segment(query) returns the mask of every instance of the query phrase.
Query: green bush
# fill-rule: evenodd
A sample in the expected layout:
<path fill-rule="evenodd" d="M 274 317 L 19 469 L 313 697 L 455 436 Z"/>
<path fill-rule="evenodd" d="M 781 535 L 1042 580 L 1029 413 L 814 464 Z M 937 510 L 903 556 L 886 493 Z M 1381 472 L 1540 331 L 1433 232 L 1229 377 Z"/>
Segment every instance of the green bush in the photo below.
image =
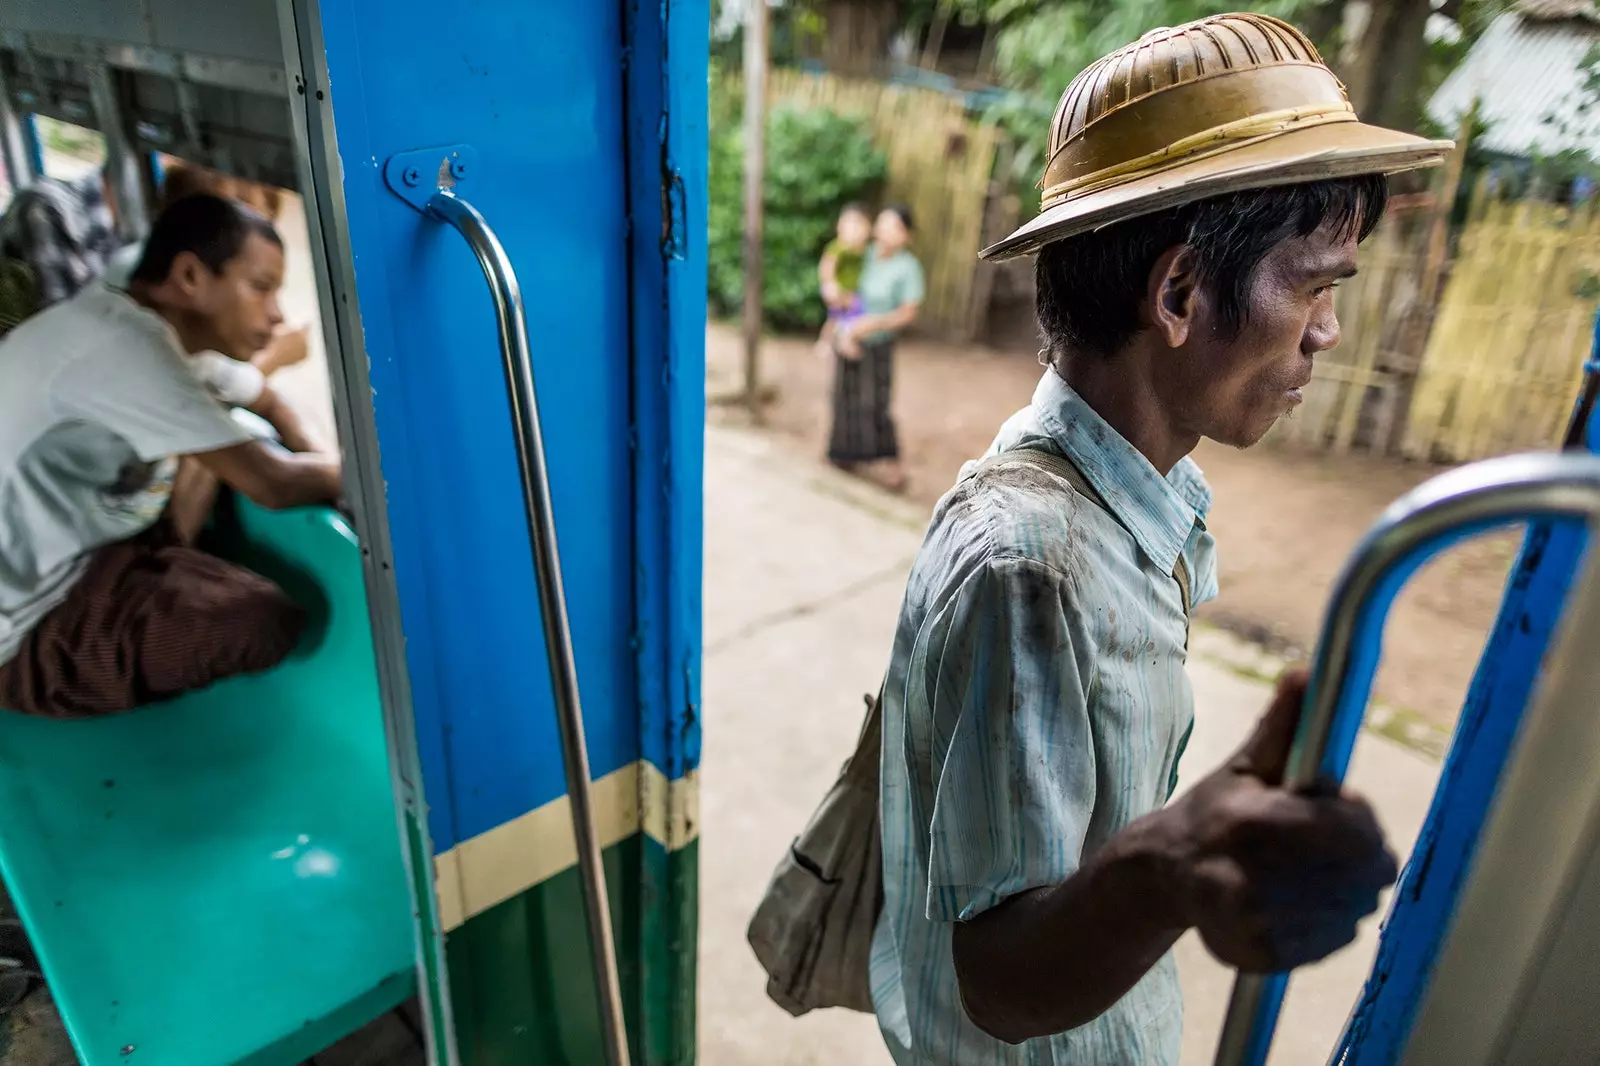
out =
<path fill-rule="evenodd" d="M 817 261 L 834 228 L 839 210 L 851 200 L 869 200 L 876 195 L 887 169 L 883 155 L 874 148 L 863 121 L 820 109 L 779 108 L 769 114 L 766 147 L 763 312 L 767 325 L 779 329 L 815 329 L 825 318 L 816 276 Z M 737 114 L 728 119 L 730 108 L 713 106 L 709 169 L 709 297 L 714 313 L 732 316 L 743 304 L 743 141 Z"/>

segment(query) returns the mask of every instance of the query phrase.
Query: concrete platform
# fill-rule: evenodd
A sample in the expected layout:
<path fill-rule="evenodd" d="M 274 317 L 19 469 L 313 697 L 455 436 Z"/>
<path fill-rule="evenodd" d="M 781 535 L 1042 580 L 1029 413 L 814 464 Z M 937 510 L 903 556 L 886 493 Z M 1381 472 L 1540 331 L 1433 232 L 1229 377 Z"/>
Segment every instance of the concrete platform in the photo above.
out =
<path fill-rule="evenodd" d="M 862 717 L 862 694 L 876 689 L 885 665 L 906 574 L 919 545 L 923 515 L 836 472 L 794 458 L 752 431 L 709 426 L 706 476 L 705 733 L 702 781 L 700 1062 L 706 1066 L 881 1066 L 889 1061 L 872 1018 L 833 1010 L 793 1020 L 764 996 L 764 977 L 744 941 L 744 928 L 774 865 L 850 752 Z M 1221 633 L 1198 631 L 1190 668 L 1197 699 L 1197 727 L 1182 769 L 1185 784 L 1202 776 L 1240 744 L 1269 698 L 1268 686 L 1229 665 L 1248 660 Z M 1296 976 L 1272 1060 L 1286 1066 L 1325 1062 L 1370 964 L 1378 927 L 1374 919 L 1354 947 Z M 1357 748 L 1350 784 L 1373 801 L 1397 851 L 1408 851 L 1422 822 L 1439 769 L 1434 761 L 1370 733 Z M 1232 978 L 1191 935 L 1178 948 L 1186 1000 L 1184 1066 L 1209 1064 Z"/>

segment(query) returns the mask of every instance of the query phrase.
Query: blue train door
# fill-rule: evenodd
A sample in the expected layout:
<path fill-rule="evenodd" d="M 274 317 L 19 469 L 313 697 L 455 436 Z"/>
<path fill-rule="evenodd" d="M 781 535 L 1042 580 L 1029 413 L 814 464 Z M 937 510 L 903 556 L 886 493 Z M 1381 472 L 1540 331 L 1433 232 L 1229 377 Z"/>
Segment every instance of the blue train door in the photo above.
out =
<path fill-rule="evenodd" d="M 443 7 L 411 1 L 294 0 L 279 7 L 309 190 L 327 259 L 326 310 L 337 335 L 372 591 L 414 871 L 422 904 L 426 976 L 448 971 L 428 1020 L 466 1062 L 605 1061 L 605 1037 L 546 647 L 496 304 L 472 248 L 425 207 L 442 186 L 481 214 L 520 278 L 587 736 L 593 823 L 608 879 L 620 988 L 636 1062 L 688 1061 L 693 1053 L 693 928 L 702 353 L 706 4 L 692 0 L 661 5 L 482 2 Z"/>

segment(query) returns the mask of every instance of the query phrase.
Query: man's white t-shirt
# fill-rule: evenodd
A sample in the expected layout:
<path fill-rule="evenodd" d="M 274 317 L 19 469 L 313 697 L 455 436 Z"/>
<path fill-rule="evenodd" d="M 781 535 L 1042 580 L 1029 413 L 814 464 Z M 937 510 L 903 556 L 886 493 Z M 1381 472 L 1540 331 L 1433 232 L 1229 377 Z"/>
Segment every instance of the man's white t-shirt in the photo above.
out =
<path fill-rule="evenodd" d="M 253 364 L 236 360 L 213 351 L 205 351 L 186 358 L 187 365 L 215 400 L 230 407 L 250 408 L 260 398 L 266 386 L 266 376 Z"/>
<path fill-rule="evenodd" d="M 124 245 L 116 251 L 112 253 L 101 276 L 101 281 L 115 289 L 126 290 L 143 256 L 145 244 L 142 240 Z"/>
<path fill-rule="evenodd" d="M 164 320 L 123 293 L 100 283 L 20 324 L 0 342 L 0 664 L 9 660 L 28 631 L 65 598 L 95 549 L 137 535 L 157 522 L 169 500 L 178 456 L 206 452 L 252 440 L 250 432 L 232 419 L 192 370 L 174 331 Z"/>

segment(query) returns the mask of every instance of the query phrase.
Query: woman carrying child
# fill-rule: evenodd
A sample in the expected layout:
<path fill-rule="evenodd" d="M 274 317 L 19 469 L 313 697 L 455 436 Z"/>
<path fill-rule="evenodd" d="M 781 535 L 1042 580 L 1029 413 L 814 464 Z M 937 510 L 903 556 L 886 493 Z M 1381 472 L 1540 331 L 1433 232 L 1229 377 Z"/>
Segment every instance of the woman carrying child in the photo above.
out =
<path fill-rule="evenodd" d="M 872 227 L 872 240 L 861 256 L 858 289 L 852 293 L 840 283 L 840 261 L 848 254 L 846 218 L 842 213 L 839 225 L 840 239 L 829 246 L 822 263 L 824 294 L 832 310 L 822 338 L 837 356 L 828 460 L 843 469 L 860 472 L 892 491 L 902 491 L 908 481 L 900 460 L 897 434 L 891 411 L 894 346 L 899 334 L 915 320 L 926 293 L 922 266 L 908 248 L 913 221 L 908 207 L 892 206 L 881 211 Z M 855 314 L 839 308 L 857 307 Z"/>

